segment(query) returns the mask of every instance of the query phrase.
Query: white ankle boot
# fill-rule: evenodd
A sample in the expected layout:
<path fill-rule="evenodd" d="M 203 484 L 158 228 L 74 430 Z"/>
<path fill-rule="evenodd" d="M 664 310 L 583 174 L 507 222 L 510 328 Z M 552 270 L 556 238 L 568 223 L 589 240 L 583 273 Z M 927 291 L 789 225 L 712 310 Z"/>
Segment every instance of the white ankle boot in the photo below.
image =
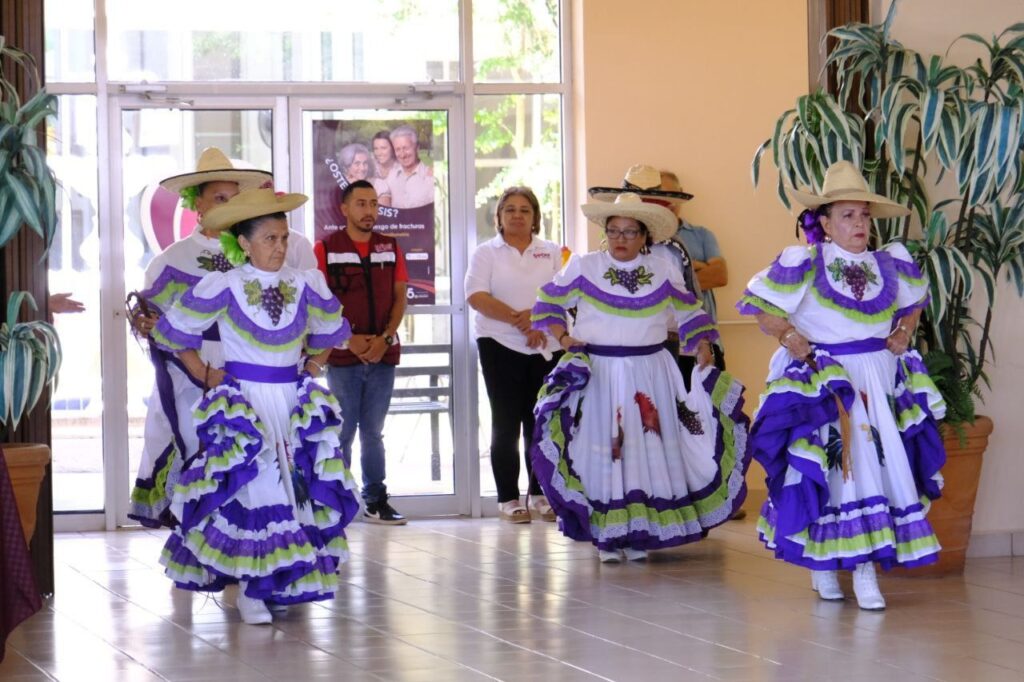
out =
<path fill-rule="evenodd" d="M 272 615 L 265 603 L 261 600 L 249 597 L 244 594 L 244 587 L 240 586 L 236 603 L 242 619 L 245 623 L 250 625 L 267 624 L 272 622 Z"/>
<path fill-rule="evenodd" d="M 812 588 L 818 592 L 820 599 L 828 601 L 841 601 L 846 599 L 838 580 L 838 572 L 834 570 L 811 570 L 812 584 Z"/>
<path fill-rule="evenodd" d="M 886 604 L 878 586 L 874 564 L 869 561 L 858 565 L 853 572 L 853 585 L 858 604 L 862 610 L 876 611 L 885 610 Z"/>

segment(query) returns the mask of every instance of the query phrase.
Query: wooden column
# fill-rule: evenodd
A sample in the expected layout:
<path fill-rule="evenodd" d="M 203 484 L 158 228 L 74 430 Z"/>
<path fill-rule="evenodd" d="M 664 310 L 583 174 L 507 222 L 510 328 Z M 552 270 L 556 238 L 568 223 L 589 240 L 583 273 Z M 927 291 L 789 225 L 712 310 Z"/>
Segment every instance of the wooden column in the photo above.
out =
<path fill-rule="evenodd" d="M 47 313 L 48 285 L 47 261 L 43 259 L 43 242 L 33 231 L 25 229 L 0 252 L 0 307 L 5 309 L 8 295 L 15 290 L 30 291 L 41 310 L 33 314 L 37 320 Z M 44 43 L 43 0 L 1 0 L 0 5 L 0 34 L 4 35 L 8 45 L 18 47 L 34 56 L 41 77 L 44 72 Z M 39 499 L 36 531 L 31 546 L 31 550 L 37 586 L 43 594 L 52 594 L 54 590 L 52 464 L 47 467 Z M 51 444 L 50 411 L 41 406 L 33 410 L 8 439 L 13 442 L 29 442 Z M 33 93 L 37 83 L 28 83 L 22 74 L 5 65 L 5 73 L 15 76 L 14 81 L 24 102 Z M 44 139 L 45 125 L 40 127 L 40 140 Z M 22 311 L 22 319 L 28 319 L 28 312 Z M 34 89 L 26 95 L 26 88 Z"/>
<path fill-rule="evenodd" d="M 821 73 L 828 53 L 834 48 L 835 41 L 830 39 L 823 43 L 823 39 L 829 30 L 848 23 L 870 23 L 870 0 L 807 0 L 808 20 L 809 92 L 813 92 L 820 88 L 824 88 L 835 96 L 838 92 L 834 73 Z"/>

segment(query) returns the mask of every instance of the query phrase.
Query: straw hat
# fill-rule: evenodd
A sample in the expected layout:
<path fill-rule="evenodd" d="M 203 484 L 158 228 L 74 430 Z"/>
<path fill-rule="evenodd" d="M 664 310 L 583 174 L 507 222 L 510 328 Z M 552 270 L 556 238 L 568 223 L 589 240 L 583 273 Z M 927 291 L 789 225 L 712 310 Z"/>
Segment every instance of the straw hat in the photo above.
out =
<path fill-rule="evenodd" d="M 833 163 L 826 172 L 821 195 L 789 189 L 789 193 L 796 202 L 809 209 L 817 208 L 823 205 L 840 201 L 860 201 L 869 203 L 872 217 L 877 218 L 888 218 L 909 215 L 911 210 L 881 195 L 871 192 L 866 181 L 858 169 L 849 160 Z"/>
<path fill-rule="evenodd" d="M 242 191 L 223 204 L 218 205 L 205 214 L 203 220 L 203 228 L 214 231 L 224 230 L 240 222 L 248 219 L 280 212 L 288 212 L 304 204 L 309 199 L 306 195 L 297 193 L 285 194 L 276 194 L 272 188 L 250 189 Z"/>
<path fill-rule="evenodd" d="M 197 167 L 195 172 L 176 175 L 165 179 L 160 183 L 161 187 L 179 194 L 182 189 L 213 181 L 237 182 L 240 190 L 257 188 L 273 178 L 271 173 L 255 169 L 236 169 L 231 162 L 219 148 L 209 147 L 203 151 L 197 162 Z"/>
<path fill-rule="evenodd" d="M 661 172 L 653 166 L 642 164 L 636 164 L 628 169 L 621 188 L 607 187 L 592 187 L 588 189 L 588 194 L 594 199 L 601 201 L 612 201 L 619 195 L 625 192 L 635 193 L 643 197 L 670 199 L 685 201 L 693 198 L 692 194 L 680 191 L 669 191 L 661 190 Z"/>
<path fill-rule="evenodd" d="M 603 229 L 608 219 L 617 216 L 635 219 L 645 225 L 655 243 L 671 238 L 678 228 L 678 218 L 668 209 L 659 205 L 646 202 L 636 193 L 623 192 L 618 195 L 614 202 L 600 201 L 582 205 L 582 211 L 589 220 Z"/>

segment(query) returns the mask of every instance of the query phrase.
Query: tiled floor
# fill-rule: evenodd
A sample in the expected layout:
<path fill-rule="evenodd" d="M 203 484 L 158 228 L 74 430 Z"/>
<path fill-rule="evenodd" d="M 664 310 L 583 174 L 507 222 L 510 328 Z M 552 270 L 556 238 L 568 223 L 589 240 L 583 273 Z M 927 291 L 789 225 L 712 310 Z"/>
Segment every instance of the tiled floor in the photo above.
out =
<path fill-rule="evenodd" d="M 209 680 L 217 682 L 272 680 L 704 680 L 755 681 L 838 680 L 948 680 L 977 682 L 1024 681 L 1024 559 L 972 559 L 965 576 L 941 579 L 883 578 L 890 609 L 883 613 L 860 612 L 853 603 L 823 603 L 810 591 L 807 572 L 772 560 L 754 539 L 753 521 L 731 522 L 697 545 L 654 553 L 649 564 L 599 565 L 590 546 L 567 541 L 549 523 L 514 526 L 487 519 L 418 521 L 396 529 L 355 523 L 352 529 L 353 558 L 342 570 L 342 590 L 332 602 L 295 607 L 271 626 L 242 625 L 229 593 L 223 600 L 173 590 L 156 563 L 163 534 L 140 531 L 59 535 L 57 596 L 13 634 L 0 673 L 1 680 Z"/>

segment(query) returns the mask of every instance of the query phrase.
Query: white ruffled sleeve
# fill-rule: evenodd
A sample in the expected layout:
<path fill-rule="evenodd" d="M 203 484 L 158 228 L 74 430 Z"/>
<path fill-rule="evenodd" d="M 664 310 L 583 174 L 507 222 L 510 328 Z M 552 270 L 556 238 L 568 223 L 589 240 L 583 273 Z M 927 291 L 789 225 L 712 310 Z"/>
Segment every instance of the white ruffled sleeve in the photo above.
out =
<path fill-rule="evenodd" d="M 299 272 L 306 285 L 305 297 L 308 316 L 308 333 L 305 346 L 305 355 L 312 356 L 340 345 L 352 335 L 350 324 L 341 314 L 341 304 L 329 288 L 323 274 L 317 269 L 309 269 Z"/>
<path fill-rule="evenodd" d="M 896 318 L 900 317 L 910 311 L 925 307 L 929 300 L 929 291 L 928 280 L 922 273 L 905 246 L 899 242 L 894 242 L 884 246 L 882 251 L 891 256 L 899 279 L 896 302 L 897 309 Z"/>
<path fill-rule="evenodd" d="M 801 246 L 792 246 L 786 248 L 769 267 L 754 275 L 749 282 L 737 307 L 741 314 L 752 315 L 763 313 L 779 317 L 786 318 L 798 308 L 812 282 L 814 271 L 811 247 Z"/>
<path fill-rule="evenodd" d="M 199 350 L 203 343 L 202 332 L 213 326 L 225 311 L 232 297 L 226 272 L 214 272 L 205 276 L 193 287 L 183 294 L 159 321 L 151 334 L 151 340 L 161 348 L 175 353 L 190 349 Z"/>

